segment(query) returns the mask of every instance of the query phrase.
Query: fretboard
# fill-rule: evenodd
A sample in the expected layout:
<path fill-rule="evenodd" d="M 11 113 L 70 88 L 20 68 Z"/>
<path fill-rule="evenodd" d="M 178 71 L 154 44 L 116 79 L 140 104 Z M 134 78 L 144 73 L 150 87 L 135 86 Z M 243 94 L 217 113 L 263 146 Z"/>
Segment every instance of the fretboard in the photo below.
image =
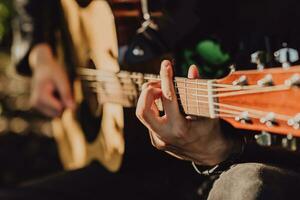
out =
<path fill-rule="evenodd" d="M 78 73 L 83 81 L 86 82 L 93 91 L 100 95 L 101 103 L 107 103 L 107 102 L 120 104 L 126 107 L 135 107 L 142 88 L 142 85 L 147 82 L 160 80 L 160 77 L 157 75 L 123 71 L 116 73 L 106 71 L 83 68 L 79 68 Z M 215 99 L 213 97 L 213 80 L 187 79 L 189 78 L 174 77 L 174 84 L 179 104 L 182 108 L 185 114 L 189 115 L 209 117 L 213 118 L 215 117 L 214 108 Z"/>

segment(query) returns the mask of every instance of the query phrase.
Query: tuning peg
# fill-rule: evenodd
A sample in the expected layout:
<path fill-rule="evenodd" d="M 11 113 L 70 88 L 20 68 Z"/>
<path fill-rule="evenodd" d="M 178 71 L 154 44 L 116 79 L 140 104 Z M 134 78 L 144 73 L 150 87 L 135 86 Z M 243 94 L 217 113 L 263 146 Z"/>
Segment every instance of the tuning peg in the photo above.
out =
<path fill-rule="evenodd" d="M 288 48 L 286 43 L 285 43 L 282 45 L 286 48 L 283 48 L 275 52 L 274 54 L 276 61 L 282 63 L 282 67 L 284 68 L 288 68 L 292 65 L 290 64 L 293 63 L 299 60 L 299 55 L 297 50 L 296 49 Z"/>
<path fill-rule="evenodd" d="M 294 138 L 292 134 L 288 134 L 287 137 L 283 138 L 282 141 L 282 146 L 287 149 L 292 151 L 296 151 L 297 149 L 297 141 L 295 137 Z"/>
<path fill-rule="evenodd" d="M 256 134 L 255 137 L 257 143 L 262 146 L 271 146 L 272 144 L 272 139 L 271 134 L 265 131 L 264 132 L 263 130 L 261 134 Z"/>
<path fill-rule="evenodd" d="M 263 51 L 258 51 L 252 54 L 251 55 L 251 63 L 257 64 L 257 69 L 259 70 L 263 70 L 265 67 L 265 65 L 267 61 L 267 54 Z"/>

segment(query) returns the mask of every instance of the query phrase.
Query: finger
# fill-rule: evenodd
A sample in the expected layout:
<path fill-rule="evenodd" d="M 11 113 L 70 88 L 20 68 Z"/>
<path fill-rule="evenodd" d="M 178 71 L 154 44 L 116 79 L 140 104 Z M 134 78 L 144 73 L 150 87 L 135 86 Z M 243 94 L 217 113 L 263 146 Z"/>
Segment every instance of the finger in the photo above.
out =
<path fill-rule="evenodd" d="M 60 97 L 62 100 L 64 104 L 64 106 L 69 108 L 74 109 L 75 105 L 75 102 L 74 102 L 71 90 L 71 87 L 69 81 L 65 72 L 66 71 L 62 71 L 58 73 L 55 79 L 56 86 Z"/>
<path fill-rule="evenodd" d="M 179 111 L 178 107 L 177 98 L 175 92 L 173 81 L 173 75 L 172 66 L 170 61 L 163 61 L 161 65 L 161 69 L 160 73 L 161 79 L 161 85 L 163 96 L 162 101 L 165 113 L 168 118 L 175 118 L 180 114 Z"/>
<path fill-rule="evenodd" d="M 150 87 L 150 86 L 143 90 L 142 91 L 138 101 L 136 111 L 136 115 L 147 128 L 152 130 L 156 132 L 161 129 L 162 125 L 162 121 L 159 115 L 158 114 L 158 110 L 153 106 L 155 102 L 155 98 L 156 99 L 160 98 L 162 93 L 160 88 Z"/>
<path fill-rule="evenodd" d="M 31 100 L 31 104 L 33 108 L 34 108 L 43 114 L 49 117 L 56 117 L 60 115 L 61 113 L 61 109 L 55 108 L 54 109 L 52 104 L 51 106 L 47 100 L 46 102 L 40 99 L 36 100 L 38 101 L 34 100 Z"/>
<path fill-rule="evenodd" d="M 64 107 L 62 103 L 58 98 L 53 95 L 55 94 L 48 94 L 50 95 L 45 95 L 45 96 L 42 100 L 42 104 L 51 108 L 57 112 L 60 113 L 63 111 L 63 107 Z"/>
<path fill-rule="evenodd" d="M 149 81 L 151 82 L 144 83 L 142 86 L 142 91 L 147 89 L 149 87 L 161 88 L 161 82 L 159 81 Z M 156 104 L 156 100 L 158 100 L 158 99 L 157 97 L 154 101 L 154 102 L 151 107 L 151 109 L 155 114 L 156 115 L 158 116 L 159 114 L 159 110 Z"/>
<path fill-rule="evenodd" d="M 35 107 L 36 108 L 41 111 L 41 112 L 46 114 L 49 115 L 49 113 L 52 113 L 51 116 L 56 116 L 61 114 L 63 110 L 63 104 L 60 99 L 59 99 L 54 95 L 54 91 L 55 87 L 52 83 L 45 86 L 44 91 L 38 95 L 38 97 Z"/>
<path fill-rule="evenodd" d="M 36 108 L 36 109 L 45 115 L 52 118 L 60 116 L 63 113 L 55 109 L 53 109 L 53 107 L 47 104 L 42 104 L 42 102 L 38 108 Z"/>
<path fill-rule="evenodd" d="M 199 78 L 199 71 L 196 65 L 191 65 L 188 71 L 188 78 L 194 79 Z"/>

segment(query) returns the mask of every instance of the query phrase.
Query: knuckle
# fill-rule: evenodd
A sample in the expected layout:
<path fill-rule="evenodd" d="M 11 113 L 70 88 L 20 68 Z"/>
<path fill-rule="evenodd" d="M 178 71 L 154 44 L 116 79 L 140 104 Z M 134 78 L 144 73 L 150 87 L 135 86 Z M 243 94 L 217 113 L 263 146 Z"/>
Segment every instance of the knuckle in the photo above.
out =
<path fill-rule="evenodd" d="M 147 88 L 149 88 L 147 87 L 151 84 L 148 82 L 146 84 L 145 82 L 142 86 L 142 90 L 145 90 Z"/>
<path fill-rule="evenodd" d="M 146 95 L 150 95 L 153 94 L 153 93 L 155 89 L 152 85 L 148 85 L 148 87 L 144 90 Z"/>
<path fill-rule="evenodd" d="M 148 90 L 156 88 L 154 87 L 156 86 L 160 83 L 155 81 L 154 81 L 152 82 L 148 82 L 143 84 L 142 86 L 142 90 Z"/>
<path fill-rule="evenodd" d="M 160 143 L 155 145 L 155 146 L 158 150 L 162 150 L 163 151 L 167 150 L 168 145 L 164 142 L 160 142 Z"/>
<path fill-rule="evenodd" d="M 152 134 L 151 139 L 151 142 L 154 147 L 159 150 L 166 151 L 168 148 L 168 144 L 164 141 L 160 139 L 159 139 L 153 135 L 153 134 L 155 134 L 150 131 L 151 136 Z"/>
<path fill-rule="evenodd" d="M 145 119 L 146 115 L 146 112 L 144 108 L 140 108 L 136 109 L 136 116 L 140 119 Z"/>

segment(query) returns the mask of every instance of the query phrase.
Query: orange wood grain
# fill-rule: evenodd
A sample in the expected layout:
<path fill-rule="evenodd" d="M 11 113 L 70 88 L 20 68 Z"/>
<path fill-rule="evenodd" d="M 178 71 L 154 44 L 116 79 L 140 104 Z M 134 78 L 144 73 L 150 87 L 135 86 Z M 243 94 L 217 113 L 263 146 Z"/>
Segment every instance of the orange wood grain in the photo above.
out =
<path fill-rule="evenodd" d="M 300 112 L 300 88 L 295 86 L 290 89 L 283 91 L 266 92 L 262 93 L 241 95 L 224 97 L 219 97 L 218 102 L 222 104 L 226 104 L 240 107 L 245 108 L 268 112 L 272 112 L 284 115 L 294 116 Z M 261 79 L 268 74 L 272 74 L 273 81 L 274 85 L 279 85 L 284 84 L 285 80 L 289 79 L 293 75 L 299 73 L 300 75 L 300 66 L 296 66 L 289 69 L 276 68 L 268 69 L 261 71 L 250 70 L 248 71 L 240 71 L 231 73 L 231 74 L 223 79 L 217 81 L 217 83 L 224 84 L 230 84 L 241 76 L 246 74 L 249 85 L 256 85 L 257 81 Z M 292 127 L 288 125 L 286 121 L 277 120 L 279 126 L 268 127 L 257 119 L 252 119 L 252 124 L 244 124 L 236 121 L 232 118 L 223 118 L 237 128 L 247 129 L 254 130 L 263 130 L 277 133 L 282 134 L 288 134 L 290 133 L 296 136 L 300 136 L 300 130 L 297 130 Z M 220 106 L 221 109 L 227 109 L 224 107 Z"/>

